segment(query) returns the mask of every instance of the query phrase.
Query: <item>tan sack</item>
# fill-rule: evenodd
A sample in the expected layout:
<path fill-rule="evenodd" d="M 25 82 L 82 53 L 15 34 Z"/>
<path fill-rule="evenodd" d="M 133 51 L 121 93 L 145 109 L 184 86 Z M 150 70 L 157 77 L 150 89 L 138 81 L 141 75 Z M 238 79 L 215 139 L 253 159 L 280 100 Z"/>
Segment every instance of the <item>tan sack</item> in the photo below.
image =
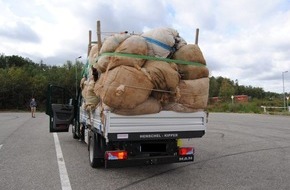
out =
<path fill-rule="evenodd" d="M 175 29 L 163 27 L 159 28 L 153 29 L 143 33 L 141 36 L 142 36 L 146 39 L 147 38 L 146 42 L 147 40 L 149 50 L 148 54 L 151 56 L 161 57 L 166 58 L 171 52 L 170 48 L 171 48 L 175 45 L 176 41 L 175 39 L 178 35 L 178 33 Z M 159 42 L 165 45 L 165 47 L 169 47 L 168 48 L 164 48 L 164 46 L 160 45 L 158 45 L 158 41 Z"/>
<path fill-rule="evenodd" d="M 99 97 L 94 93 L 94 89 L 95 81 L 92 79 L 91 78 L 88 82 L 87 88 L 86 89 L 85 102 L 87 106 L 89 105 L 96 106 L 99 102 Z"/>
<path fill-rule="evenodd" d="M 89 62 L 89 64 L 92 65 L 95 63 L 98 56 L 98 45 L 93 45 L 89 53 L 89 58 L 88 56 Z"/>
<path fill-rule="evenodd" d="M 104 72 L 108 69 L 112 69 L 118 66 L 123 65 L 135 67 L 139 69 L 142 67 L 146 60 L 145 60 L 141 58 L 137 58 L 125 56 L 120 56 L 116 55 L 112 56 L 103 56 L 101 55 L 98 60 L 94 67 L 102 72 Z M 148 51 L 147 44 L 145 40 L 141 37 L 137 35 L 132 35 L 121 43 L 114 52 L 119 53 L 123 53 L 139 55 L 147 55 Z"/>
<path fill-rule="evenodd" d="M 83 90 L 85 85 L 86 79 L 87 78 L 83 77 L 80 82 L 80 86 L 81 90 Z"/>
<path fill-rule="evenodd" d="M 174 59 L 192 62 L 202 63 L 200 64 L 206 65 L 206 62 L 200 49 L 197 45 L 193 44 L 188 44 L 183 46 L 178 50 L 174 53 L 172 58 Z M 178 66 L 178 71 L 181 75 L 181 79 L 186 80 L 191 80 L 200 78 L 204 78 L 209 76 L 209 71 L 207 67 L 200 65 L 202 66 L 193 65 L 177 64 Z"/>
<path fill-rule="evenodd" d="M 178 86 L 180 90 L 180 97 L 177 102 L 178 103 L 182 104 L 187 107 L 195 109 L 205 109 L 207 106 L 209 90 L 209 78 L 200 78 L 202 79 L 188 80 L 181 80 Z"/>
<path fill-rule="evenodd" d="M 87 80 L 83 82 L 82 88 L 82 92 L 81 93 L 83 98 L 86 99 L 87 92 L 88 86 L 88 81 Z"/>
<path fill-rule="evenodd" d="M 149 74 L 151 80 L 154 85 L 154 88 L 160 90 L 167 90 L 175 92 L 175 90 L 179 82 L 180 78 L 180 77 L 176 69 L 176 64 L 172 63 L 168 63 L 163 61 L 156 61 L 148 60 L 143 67 L 145 71 Z"/>
<path fill-rule="evenodd" d="M 97 62 L 93 64 L 93 68 L 94 68 L 103 73 L 105 72 L 108 65 L 110 61 L 110 57 L 108 56 L 102 56 L 98 57 L 98 58 Z"/>
<path fill-rule="evenodd" d="M 114 52 L 119 45 L 125 40 L 129 37 L 130 37 L 130 35 L 126 33 L 123 33 L 119 34 L 115 34 L 110 36 L 106 38 L 105 39 L 100 50 L 100 54 L 104 53 L 105 52 Z"/>
<path fill-rule="evenodd" d="M 202 52 L 198 46 L 199 45 L 192 44 L 188 44 L 181 47 L 181 48 L 174 53 L 172 58 L 174 59 L 188 61 L 193 62 L 197 62 L 206 65 L 206 62 L 202 53 Z"/>
<path fill-rule="evenodd" d="M 111 70 L 106 73 L 102 74 L 100 78 L 95 85 L 94 91 L 96 95 L 99 95 L 104 103 L 110 107 L 115 108 L 123 108 L 127 109 L 127 108 L 131 109 L 142 103 L 147 100 L 147 99 L 150 94 L 153 87 L 153 84 L 143 72 L 138 70 L 135 68 L 127 66 L 120 66 Z"/>
<path fill-rule="evenodd" d="M 151 114 L 158 113 L 160 112 L 162 108 L 160 103 L 155 99 L 151 97 L 152 98 L 149 98 L 144 102 L 138 105 L 134 108 L 130 109 L 114 109 L 113 112 L 114 113 L 122 115 L 136 115 Z"/>
<path fill-rule="evenodd" d="M 182 37 L 178 36 L 174 39 L 176 40 L 176 44 L 175 47 L 176 45 L 176 50 L 180 49 L 182 46 L 187 45 L 187 43 Z"/>
<path fill-rule="evenodd" d="M 148 49 L 146 41 L 141 37 L 137 35 L 133 35 L 128 38 L 117 48 L 115 52 L 118 53 L 125 53 L 139 55 L 147 55 L 148 53 Z M 110 68 L 114 68 L 120 65 L 124 65 L 131 66 L 138 68 L 138 69 L 142 67 L 146 60 L 141 58 L 126 57 L 120 56 L 116 56 L 112 57 Z"/>
<path fill-rule="evenodd" d="M 207 67 L 205 66 L 186 65 L 179 64 L 178 65 L 178 71 L 180 75 L 182 80 L 192 80 L 201 78 L 205 78 L 209 76 L 209 71 Z"/>
<path fill-rule="evenodd" d="M 182 104 L 174 102 L 169 102 L 169 103 L 163 106 L 162 109 L 163 110 L 170 111 L 181 112 L 186 113 L 190 113 L 200 111 L 203 109 L 195 109 L 187 107 Z"/>

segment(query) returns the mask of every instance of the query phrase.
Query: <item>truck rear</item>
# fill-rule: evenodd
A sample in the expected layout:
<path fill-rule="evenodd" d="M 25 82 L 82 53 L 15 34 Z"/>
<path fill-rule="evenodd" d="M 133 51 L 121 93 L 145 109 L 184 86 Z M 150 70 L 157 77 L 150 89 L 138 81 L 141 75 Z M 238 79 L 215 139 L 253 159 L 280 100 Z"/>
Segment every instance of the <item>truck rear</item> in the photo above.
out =
<path fill-rule="evenodd" d="M 124 116 L 112 113 L 108 110 L 105 115 L 102 119 L 96 109 L 92 114 L 90 118 L 85 110 L 81 110 L 81 127 L 85 127 L 85 132 L 84 141 L 89 144 L 89 151 L 90 163 L 93 168 L 104 164 L 107 167 L 119 167 L 139 165 L 146 165 L 193 161 L 194 159 L 194 147 L 182 147 L 182 139 L 200 138 L 205 134 L 207 117 L 205 112 L 185 113 L 181 113 L 170 111 L 162 111 L 156 114 L 152 114 L 128 116 Z"/>

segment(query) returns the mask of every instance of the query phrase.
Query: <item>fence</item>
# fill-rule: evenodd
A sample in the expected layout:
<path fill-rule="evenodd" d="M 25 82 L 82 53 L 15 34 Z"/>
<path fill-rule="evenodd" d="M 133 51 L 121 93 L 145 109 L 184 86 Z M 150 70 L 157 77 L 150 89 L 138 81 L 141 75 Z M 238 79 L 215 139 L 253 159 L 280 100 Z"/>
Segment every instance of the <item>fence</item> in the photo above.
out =
<path fill-rule="evenodd" d="M 272 109 L 284 109 L 287 107 L 282 107 L 268 106 L 262 106 L 260 107 L 264 109 L 264 113 L 267 113 L 267 108 Z M 290 112 L 290 106 L 288 106 L 287 110 L 288 108 L 288 112 Z"/>

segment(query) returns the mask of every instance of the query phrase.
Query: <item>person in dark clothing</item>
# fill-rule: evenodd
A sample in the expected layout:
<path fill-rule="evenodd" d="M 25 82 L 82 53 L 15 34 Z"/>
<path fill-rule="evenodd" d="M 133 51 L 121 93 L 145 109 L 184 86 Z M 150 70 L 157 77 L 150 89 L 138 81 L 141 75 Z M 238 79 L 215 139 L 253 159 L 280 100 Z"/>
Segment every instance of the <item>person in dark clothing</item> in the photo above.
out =
<path fill-rule="evenodd" d="M 35 115 L 37 103 L 36 104 L 35 98 L 32 98 L 30 102 L 31 113 L 33 118 L 35 118 Z"/>

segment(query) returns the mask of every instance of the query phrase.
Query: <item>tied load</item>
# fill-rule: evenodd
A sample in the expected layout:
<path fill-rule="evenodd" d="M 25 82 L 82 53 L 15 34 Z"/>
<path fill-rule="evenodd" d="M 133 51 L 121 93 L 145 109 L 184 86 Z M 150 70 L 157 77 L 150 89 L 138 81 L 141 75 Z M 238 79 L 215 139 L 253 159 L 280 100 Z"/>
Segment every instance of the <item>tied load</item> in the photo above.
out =
<path fill-rule="evenodd" d="M 131 115 L 150 114 L 157 113 L 163 110 L 181 112 L 194 112 L 206 109 L 208 100 L 209 86 L 209 72 L 203 54 L 198 45 L 194 44 L 188 44 L 179 34 L 175 29 L 169 28 L 158 28 L 145 32 L 140 35 L 124 33 L 115 34 L 105 38 L 100 51 L 97 45 L 92 46 L 89 55 L 84 77 L 81 81 L 82 94 L 85 100 L 83 106 L 88 110 L 92 111 L 97 107 L 102 110 L 109 110 L 117 114 L 126 115 Z"/>

